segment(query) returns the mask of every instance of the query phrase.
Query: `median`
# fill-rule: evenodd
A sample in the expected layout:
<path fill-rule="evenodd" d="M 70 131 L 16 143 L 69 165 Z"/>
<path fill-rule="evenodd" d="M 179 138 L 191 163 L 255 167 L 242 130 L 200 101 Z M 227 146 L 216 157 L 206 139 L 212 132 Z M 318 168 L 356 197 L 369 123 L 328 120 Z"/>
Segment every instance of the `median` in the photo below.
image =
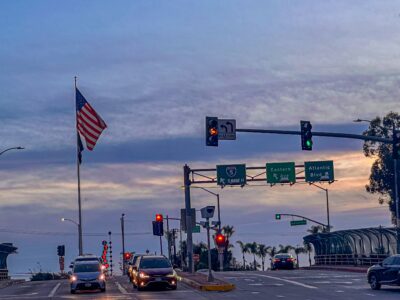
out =
<path fill-rule="evenodd" d="M 212 291 L 227 292 L 233 290 L 235 287 L 235 285 L 225 281 L 215 278 L 213 282 L 208 282 L 207 279 L 208 279 L 207 275 L 196 273 L 178 272 L 179 280 L 183 282 L 192 287 L 201 291 Z"/>

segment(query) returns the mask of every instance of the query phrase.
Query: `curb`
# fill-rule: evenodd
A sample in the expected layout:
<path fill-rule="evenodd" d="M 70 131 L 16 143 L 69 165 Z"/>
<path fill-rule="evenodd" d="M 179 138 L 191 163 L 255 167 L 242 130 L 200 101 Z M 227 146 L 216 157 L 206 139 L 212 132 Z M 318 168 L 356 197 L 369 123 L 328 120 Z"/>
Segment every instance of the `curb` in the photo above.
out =
<path fill-rule="evenodd" d="M 367 272 L 367 268 L 350 268 L 352 267 L 345 268 L 331 267 L 333 268 L 319 267 L 304 267 L 300 269 L 311 270 L 316 270 L 333 271 L 338 271 L 349 272 L 358 273 L 362 273 L 366 274 Z"/>
<path fill-rule="evenodd" d="M 17 284 L 23 283 L 26 281 L 24 280 L 7 280 L 3 281 L 0 281 L 0 289 L 1 289 Z"/>
<path fill-rule="evenodd" d="M 180 276 L 180 280 L 185 283 L 192 287 L 201 291 L 210 291 L 227 292 L 232 290 L 235 289 L 235 285 L 229 283 L 221 284 L 215 285 L 217 284 L 200 284 L 193 280 Z"/>

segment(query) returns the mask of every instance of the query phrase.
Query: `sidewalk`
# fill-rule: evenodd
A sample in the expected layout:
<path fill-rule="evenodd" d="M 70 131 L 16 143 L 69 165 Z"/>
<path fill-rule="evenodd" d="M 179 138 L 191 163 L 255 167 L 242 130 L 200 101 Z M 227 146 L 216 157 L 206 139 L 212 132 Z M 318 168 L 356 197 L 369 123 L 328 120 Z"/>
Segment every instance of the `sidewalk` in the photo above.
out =
<path fill-rule="evenodd" d="M 25 280 L 17 279 L 11 279 L 9 280 L 4 280 L 0 281 L 0 289 L 16 284 L 18 284 L 26 282 Z"/>
<path fill-rule="evenodd" d="M 367 273 L 367 271 L 369 267 L 363 266 L 348 266 L 320 265 L 316 265 L 318 266 L 304 267 L 303 267 L 299 269 L 312 270 L 317 270 L 336 271 L 350 272 L 361 273 Z"/>
<path fill-rule="evenodd" d="M 177 272 L 180 278 L 180 280 L 192 287 L 202 291 L 214 291 L 227 292 L 233 290 L 236 286 L 228 282 L 216 278 L 215 277 L 213 282 L 208 282 L 207 279 L 207 275 L 197 273 Z"/>

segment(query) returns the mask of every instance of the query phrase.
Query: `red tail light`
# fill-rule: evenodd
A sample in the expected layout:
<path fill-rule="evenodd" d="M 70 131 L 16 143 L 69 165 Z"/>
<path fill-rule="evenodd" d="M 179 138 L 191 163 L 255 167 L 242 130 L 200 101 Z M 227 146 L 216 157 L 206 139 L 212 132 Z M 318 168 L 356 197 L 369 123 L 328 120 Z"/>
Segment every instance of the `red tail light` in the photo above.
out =
<path fill-rule="evenodd" d="M 280 259 L 276 259 L 276 258 L 272 261 L 275 262 L 280 262 Z"/>
<path fill-rule="evenodd" d="M 290 262 L 294 262 L 296 260 L 293 258 L 289 258 L 288 261 Z"/>

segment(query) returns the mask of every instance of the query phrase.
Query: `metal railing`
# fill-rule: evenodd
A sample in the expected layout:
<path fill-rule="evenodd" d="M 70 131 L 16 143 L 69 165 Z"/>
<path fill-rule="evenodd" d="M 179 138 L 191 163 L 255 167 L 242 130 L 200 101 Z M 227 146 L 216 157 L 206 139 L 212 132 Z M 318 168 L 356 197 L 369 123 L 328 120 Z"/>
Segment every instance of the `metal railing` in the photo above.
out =
<path fill-rule="evenodd" d="M 0 269 L 0 281 L 4 280 L 8 280 L 11 278 L 8 275 L 8 270 L 6 269 Z"/>
<path fill-rule="evenodd" d="M 380 263 L 389 256 L 385 254 L 372 254 L 368 257 L 364 255 L 340 254 L 333 254 L 331 255 L 318 255 L 314 257 L 315 263 L 317 265 L 343 265 L 366 266 L 371 266 Z"/>

